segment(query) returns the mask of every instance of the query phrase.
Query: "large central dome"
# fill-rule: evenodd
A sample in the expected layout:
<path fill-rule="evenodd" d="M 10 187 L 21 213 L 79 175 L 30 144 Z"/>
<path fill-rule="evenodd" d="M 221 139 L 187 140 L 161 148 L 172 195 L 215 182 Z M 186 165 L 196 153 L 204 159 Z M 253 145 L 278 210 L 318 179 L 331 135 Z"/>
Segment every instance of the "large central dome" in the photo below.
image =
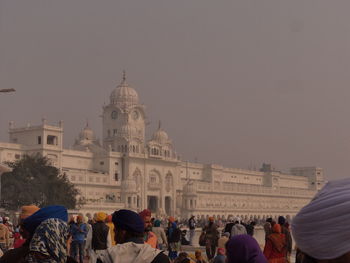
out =
<path fill-rule="evenodd" d="M 139 103 L 139 100 L 137 92 L 131 87 L 126 83 L 126 75 L 124 70 L 123 74 L 123 78 L 122 81 L 112 92 L 110 96 L 110 102 L 111 104 L 115 104 L 120 107 L 122 107 L 136 105 Z"/>

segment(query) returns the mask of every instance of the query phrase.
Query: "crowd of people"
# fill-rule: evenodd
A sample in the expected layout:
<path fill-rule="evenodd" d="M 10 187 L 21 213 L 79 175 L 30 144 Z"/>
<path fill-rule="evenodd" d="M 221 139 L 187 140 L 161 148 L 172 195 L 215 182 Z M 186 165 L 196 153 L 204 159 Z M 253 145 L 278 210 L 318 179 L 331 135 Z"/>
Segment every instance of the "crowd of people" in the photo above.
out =
<path fill-rule="evenodd" d="M 68 220 L 68 213 L 65 207 L 57 205 L 40 208 L 33 205 L 22 207 L 20 212 L 18 226 L 14 227 L 7 217 L 0 218 L 0 244 L 1 252 L 0 263 L 13 263 L 30 262 L 51 263 L 55 262 L 64 263 L 68 262 L 75 263 L 169 263 L 291 263 L 290 256 L 293 248 L 291 231 L 297 244 L 296 263 L 350 263 L 350 246 L 348 242 L 348 234 L 346 226 L 338 224 L 329 224 L 329 220 L 346 220 L 350 211 L 350 179 L 329 183 L 318 193 L 314 199 L 297 214 L 292 223 L 292 232 L 286 219 L 280 215 L 276 221 L 271 218 L 267 219 L 263 226 L 265 233 L 265 244 L 259 244 L 254 237 L 254 222 L 245 225 L 239 218 L 229 221 L 223 228 L 219 227 L 213 217 L 208 218 L 207 224 L 200 228 L 202 232 L 199 239 L 199 244 L 205 247 L 205 256 L 194 242 L 195 231 L 198 229 L 194 215 L 187 221 L 188 235 L 179 228 L 179 222 L 173 217 L 168 217 L 166 221 L 153 218 L 151 212 L 146 209 L 139 213 L 124 209 L 119 210 L 110 215 L 103 212 L 96 213 L 91 219 L 81 215 L 71 216 Z M 182 250 L 184 244 L 195 254 Z"/>

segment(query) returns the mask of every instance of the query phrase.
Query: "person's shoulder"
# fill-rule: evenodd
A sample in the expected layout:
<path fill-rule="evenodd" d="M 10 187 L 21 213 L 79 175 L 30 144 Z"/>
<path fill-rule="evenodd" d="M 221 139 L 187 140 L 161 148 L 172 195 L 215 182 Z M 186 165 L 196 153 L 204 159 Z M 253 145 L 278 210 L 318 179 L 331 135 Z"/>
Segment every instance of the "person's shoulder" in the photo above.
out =
<path fill-rule="evenodd" d="M 160 253 L 155 257 L 151 263 L 170 263 L 170 261 L 168 257 L 169 256 L 167 256 L 162 252 Z"/>

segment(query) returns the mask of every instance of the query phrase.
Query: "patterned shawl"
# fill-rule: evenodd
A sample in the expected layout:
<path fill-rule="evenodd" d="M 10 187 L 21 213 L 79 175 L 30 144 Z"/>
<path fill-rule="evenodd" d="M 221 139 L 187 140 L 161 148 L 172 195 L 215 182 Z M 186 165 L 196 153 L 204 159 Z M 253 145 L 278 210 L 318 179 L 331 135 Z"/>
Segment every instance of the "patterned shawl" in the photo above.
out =
<path fill-rule="evenodd" d="M 30 253 L 29 257 L 28 262 L 47 263 L 65 263 L 67 259 L 67 242 L 69 231 L 67 223 L 59 219 L 55 218 L 51 218 L 44 221 L 38 226 L 30 243 Z"/>

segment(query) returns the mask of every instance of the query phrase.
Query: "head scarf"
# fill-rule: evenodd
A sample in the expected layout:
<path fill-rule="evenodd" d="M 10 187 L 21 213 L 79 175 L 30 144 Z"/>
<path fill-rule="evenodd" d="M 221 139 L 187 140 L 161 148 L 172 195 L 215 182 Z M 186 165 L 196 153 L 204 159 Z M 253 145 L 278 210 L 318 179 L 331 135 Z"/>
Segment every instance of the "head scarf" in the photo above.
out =
<path fill-rule="evenodd" d="M 97 222 L 101 221 L 104 222 L 107 216 L 107 214 L 103 212 L 99 212 L 97 213 L 96 214 L 96 220 Z"/>
<path fill-rule="evenodd" d="M 285 217 L 281 216 L 279 216 L 278 219 L 278 224 L 282 225 L 281 226 L 285 224 L 286 220 Z"/>
<path fill-rule="evenodd" d="M 40 208 L 34 205 L 31 205 L 27 206 L 23 206 L 21 207 L 21 211 L 19 217 L 22 220 L 30 216 L 39 210 Z"/>
<path fill-rule="evenodd" d="M 310 203 L 301 209 L 299 213 L 295 216 L 291 224 L 293 236 L 300 250 L 312 257 L 320 260 L 335 259 L 345 254 L 350 251 L 349 233 L 350 229 L 350 225 L 343 222 L 348 222 L 350 217 L 350 178 L 328 182 L 318 193 Z"/>
<path fill-rule="evenodd" d="M 48 206 L 43 208 L 42 208 L 30 216 L 26 218 L 23 222 L 23 226 L 30 234 L 34 233 L 36 228 L 44 221 L 47 219 L 51 218 L 55 218 L 60 219 L 65 222 L 69 221 L 68 220 L 68 215 L 67 210 L 65 207 L 61 206 Z"/>
<path fill-rule="evenodd" d="M 155 227 L 160 227 L 161 223 L 161 221 L 157 219 L 156 221 L 155 219 L 154 226 Z"/>
<path fill-rule="evenodd" d="M 29 247 L 30 253 L 28 262 L 53 263 L 55 262 L 60 263 L 65 263 L 67 259 L 67 246 L 66 248 L 69 233 L 69 229 L 67 223 L 59 219 L 55 218 L 51 218 L 44 221 L 38 226 L 30 243 Z M 40 259 L 36 258 L 34 253 L 39 253 L 45 257 L 45 259 Z"/>
<path fill-rule="evenodd" d="M 280 234 L 281 232 L 281 225 L 279 224 L 275 224 L 272 228 L 272 232 L 275 233 L 276 233 Z"/>
<path fill-rule="evenodd" d="M 136 213 L 130 210 L 123 209 L 113 213 L 112 218 L 112 220 L 116 228 L 119 228 L 123 230 L 139 233 L 143 233 L 144 231 L 144 223 L 141 217 Z"/>
<path fill-rule="evenodd" d="M 262 252 L 256 240 L 252 237 L 248 235 L 236 235 L 229 240 L 226 244 L 226 248 L 227 262 L 230 263 L 266 263 L 268 262 Z"/>

